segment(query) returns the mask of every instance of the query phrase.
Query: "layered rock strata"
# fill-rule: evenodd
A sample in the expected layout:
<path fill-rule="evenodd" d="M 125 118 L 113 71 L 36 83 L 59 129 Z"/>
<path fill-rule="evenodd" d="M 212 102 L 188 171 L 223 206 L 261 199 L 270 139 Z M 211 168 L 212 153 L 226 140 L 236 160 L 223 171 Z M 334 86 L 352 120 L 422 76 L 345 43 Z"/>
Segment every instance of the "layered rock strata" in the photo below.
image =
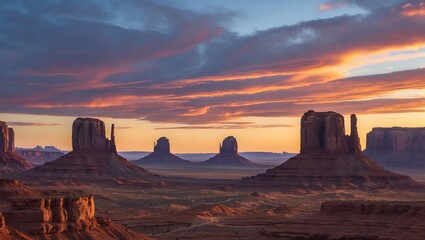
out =
<path fill-rule="evenodd" d="M 278 166 L 254 177 L 248 178 L 246 180 L 266 181 L 270 181 L 270 184 L 283 185 L 291 187 L 298 187 L 302 186 L 323 188 L 346 187 L 370 187 L 411 186 L 416 184 L 409 177 L 388 171 L 382 168 L 362 154 L 357 129 L 357 119 L 355 115 L 351 115 L 351 122 L 350 135 L 345 135 L 344 116 L 334 112 L 317 112 L 310 110 L 304 114 L 301 120 L 301 153 Z"/>
<path fill-rule="evenodd" d="M 392 168 L 423 169 L 425 168 L 425 128 L 409 128 L 394 127 L 390 128 L 373 128 L 372 131 L 367 134 L 366 148 L 364 154 L 372 158 L 379 164 L 385 167 Z"/>
<path fill-rule="evenodd" d="M 16 177 L 16 175 L 21 173 L 32 168 L 33 164 L 25 159 L 19 156 L 15 151 L 15 134 L 13 129 L 8 127 L 6 123 L 0 121 L 0 176 L 5 177 Z"/>

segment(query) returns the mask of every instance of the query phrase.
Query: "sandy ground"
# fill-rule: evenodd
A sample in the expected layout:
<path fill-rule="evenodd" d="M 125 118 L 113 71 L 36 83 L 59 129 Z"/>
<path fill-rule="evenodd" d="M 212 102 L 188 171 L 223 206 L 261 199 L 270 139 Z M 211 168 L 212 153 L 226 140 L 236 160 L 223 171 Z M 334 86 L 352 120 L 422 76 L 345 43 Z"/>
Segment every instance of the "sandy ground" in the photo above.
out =
<path fill-rule="evenodd" d="M 396 228 L 406 228 L 406 226 L 389 222 L 393 221 L 393 216 L 385 216 L 381 219 L 373 218 L 374 225 L 366 218 L 355 218 L 347 216 L 343 216 L 328 218 L 318 215 L 321 202 L 328 200 L 367 200 L 410 201 L 425 201 L 425 191 L 392 190 L 384 189 L 373 191 L 350 190 L 314 191 L 308 191 L 301 189 L 294 191 L 265 186 L 257 187 L 241 184 L 238 180 L 224 179 L 231 171 L 223 173 L 222 169 L 210 169 L 208 173 L 202 172 L 181 173 L 175 174 L 203 178 L 224 178 L 220 180 L 183 178 L 164 178 L 162 182 L 151 184 L 144 182 L 123 183 L 118 181 L 112 182 L 107 181 L 87 183 L 83 184 L 70 181 L 52 182 L 26 182 L 34 188 L 64 193 L 69 192 L 76 194 L 94 194 L 96 204 L 96 215 L 108 217 L 117 222 L 154 238 L 161 239 L 264 239 L 280 238 L 289 234 L 293 231 L 300 233 L 304 231 L 302 226 L 314 229 L 317 224 L 327 222 L 327 228 L 316 228 L 324 229 L 326 237 L 326 231 L 333 231 L 338 232 L 338 227 L 341 221 L 349 221 L 357 227 L 358 231 L 353 231 L 347 222 L 347 234 L 367 233 L 371 231 L 377 232 L 394 225 L 396 233 L 405 231 Z M 425 182 L 425 178 L 420 172 L 411 173 L 414 179 Z M 403 239 L 401 235 L 381 233 L 391 239 Z M 243 170 L 233 172 L 238 176 L 251 173 Z M 292 227 L 283 231 L 281 224 Z M 164 172 L 176 172 L 175 169 L 165 169 Z"/>

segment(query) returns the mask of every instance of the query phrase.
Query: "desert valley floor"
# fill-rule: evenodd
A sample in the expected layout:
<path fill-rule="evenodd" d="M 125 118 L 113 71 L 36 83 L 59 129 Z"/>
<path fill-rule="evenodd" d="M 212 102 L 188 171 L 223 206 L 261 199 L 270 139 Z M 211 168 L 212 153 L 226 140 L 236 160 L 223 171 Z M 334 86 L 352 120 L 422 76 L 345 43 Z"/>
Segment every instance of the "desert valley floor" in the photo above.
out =
<path fill-rule="evenodd" d="M 297 189 L 290 190 L 264 185 L 254 187 L 237 180 L 221 180 L 201 179 L 205 174 L 198 174 L 199 179 L 191 178 L 177 178 L 161 177 L 162 180 L 155 182 L 131 181 L 124 182 L 116 181 L 101 181 L 79 183 L 75 181 L 44 181 L 40 182 L 24 181 L 28 186 L 51 195 L 94 195 L 96 206 L 96 215 L 103 216 L 154 239 L 273 239 L 277 238 L 300 239 L 425 239 L 425 212 L 425 191 L 419 189 L 413 190 L 376 189 L 372 191 L 364 191 L 353 189 L 321 191 Z M 381 202 L 385 205 L 401 205 L 405 202 L 417 201 L 421 211 L 412 213 L 407 210 L 399 209 L 394 212 L 383 213 L 375 211 L 365 212 L 354 212 L 342 210 L 320 211 L 322 202 L 336 200 L 360 201 L 357 204 L 375 204 Z M 425 184 L 423 178 L 413 178 Z M 420 172 L 415 173 L 411 176 L 419 176 Z"/>

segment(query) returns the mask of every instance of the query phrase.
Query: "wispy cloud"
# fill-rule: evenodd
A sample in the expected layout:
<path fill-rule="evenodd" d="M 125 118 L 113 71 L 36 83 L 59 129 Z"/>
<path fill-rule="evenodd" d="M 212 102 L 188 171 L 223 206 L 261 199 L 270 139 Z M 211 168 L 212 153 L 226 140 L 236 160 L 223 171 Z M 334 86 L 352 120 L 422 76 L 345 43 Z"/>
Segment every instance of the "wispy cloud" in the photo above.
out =
<path fill-rule="evenodd" d="M 48 126 L 55 126 L 60 125 L 62 124 L 54 123 L 45 123 L 29 122 L 7 122 L 8 125 L 13 126 L 39 126 L 43 127 Z"/>
<path fill-rule="evenodd" d="M 244 129 L 267 128 L 271 128 L 294 127 L 291 125 L 282 125 L 278 124 L 272 125 L 249 124 L 223 124 L 219 125 L 197 125 L 183 126 L 163 127 L 159 127 L 154 129 L 157 130 L 175 130 L 179 129 L 183 130 L 192 129 L 192 130 L 197 129 Z"/>
<path fill-rule="evenodd" d="M 362 113 L 405 112 L 423 111 L 423 99 L 417 96 L 411 99 L 385 97 L 399 91 L 425 88 L 423 68 L 377 75 L 368 75 L 351 78 L 345 77 L 340 70 L 360 63 L 354 59 L 360 56 L 378 54 L 401 49 L 425 46 L 425 22 L 422 15 L 424 1 L 382 1 L 334 0 L 322 5 L 321 10 L 333 9 L 347 5 L 355 5 L 366 10 L 366 14 L 346 15 L 325 19 L 313 20 L 256 32 L 250 35 L 239 35 L 226 28 L 238 14 L 232 11 L 214 10 L 199 12 L 180 8 L 177 4 L 167 5 L 160 1 L 79 1 L 26 2 L 6 1 L 0 8 L 0 76 L 0 111 L 6 113 L 21 113 L 69 116 L 84 115 L 104 117 L 142 119 L 154 122 L 185 124 L 190 126 L 177 126 L 172 129 L 192 128 L 254 128 L 274 127 L 267 125 L 224 125 L 220 123 L 246 117 L 296 116 L 309 109 L 339 110 Z"/>

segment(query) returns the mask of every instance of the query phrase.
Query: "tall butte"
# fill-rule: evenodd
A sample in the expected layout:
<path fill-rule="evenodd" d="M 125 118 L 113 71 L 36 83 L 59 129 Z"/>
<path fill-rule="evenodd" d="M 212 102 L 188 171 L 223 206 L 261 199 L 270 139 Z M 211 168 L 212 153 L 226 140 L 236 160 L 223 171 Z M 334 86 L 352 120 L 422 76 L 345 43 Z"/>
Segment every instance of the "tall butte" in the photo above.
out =
<path fill-rule="evenodd" d="M 135 163 L 142 165 L 172 165 L 193 164 L 193 162 L 186 160 L 183 159 L 171 153 L 170 148 L 170 143 L 168 138 L 164 137 L 160 137 L 154 145 L 153 152 L 139 160 L 135 161 Z"/>
<path fill-rule="evenodd" d="M 300 154 L 288 160 L 282 164 L 259 175 L 244 179 L 250 181 L 257 181 L 266 182 L 271 185 L 295 187 L 331 188 L 338 187 L 396 187 L 413 186 L 417 184 L 407 176 L 391 172 L 382 168 L 364 155 L 361 151 L 360 141 L 357 130 L 357 119 L 355 115 L 351 115 L 351 130 L 350 135 L 345 135 L 344 118 L 341 114 L 334 112 L 317 112 L 310 110 L 304 114 L 301 120 L 301 149 Z"/>
<path fill-rule="evenodd" d="M 144 169 L 130 162 L 117 154 L 114 131 L 114 124 L 111 128 L 111 139 L 106 138 L 105 127 L 104 122 L 98 119 L 90 118 L 77 118 L 74 122 L 72 128 L 72 143 L 73 151 L 55 160 L 36 167 L 26 174 L 31 177 L 40 177 L 65 179 L 77 179 L 81 180 L 98 179 L 119 178 L 119 179 L 152 177 L 154 175 Z"/>
<path fill-rule="evenodd" d="M 227 136 L 220 145 L 219 148 L 219 153 L 213 157 L 201 163 L 209 166 L 210 165 L 233 166 L 245 166 L 250 167 L 261 166 L 249 160 L 238 154 L 238 146 L 236 138 L 232 136 Z"/>
<path fill-rule="evenodd" d="M 33 164 L 18 155 L 15 151 L 15 136 L 13 128 L 9 128 L 5 122 L 0 121 L 0 174 L 1 178 L 16 178 L 18 174 L 30 169 L 33 168 Z"/>

